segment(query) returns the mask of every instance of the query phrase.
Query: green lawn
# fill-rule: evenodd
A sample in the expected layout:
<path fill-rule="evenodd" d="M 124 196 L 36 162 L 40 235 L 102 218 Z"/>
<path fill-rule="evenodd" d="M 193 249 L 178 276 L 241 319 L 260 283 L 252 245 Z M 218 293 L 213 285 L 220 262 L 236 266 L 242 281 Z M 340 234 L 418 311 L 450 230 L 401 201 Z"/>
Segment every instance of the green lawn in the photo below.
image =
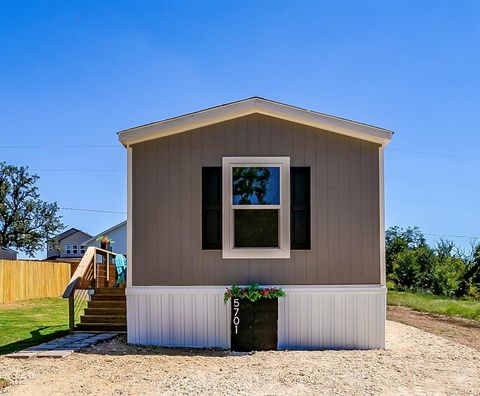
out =
<path fill-rule="evenodd" d="M 41 343 L 66 334 L 68 333 L 68 300 L 60 298 L 43 298 L 12 303 L 0 304 L 0 355 L 8 353 Z"/>
<path fill-rule="evenodd" d="M 408 307 L 418 311 L 445 315 L 461 317 L 469 319 L 475 319 L 480 320 L 480 301 L 469 301 L 453 299 L 429 294 L 391 291 L 389 289 L 388 294 L 388 304 Z"/>

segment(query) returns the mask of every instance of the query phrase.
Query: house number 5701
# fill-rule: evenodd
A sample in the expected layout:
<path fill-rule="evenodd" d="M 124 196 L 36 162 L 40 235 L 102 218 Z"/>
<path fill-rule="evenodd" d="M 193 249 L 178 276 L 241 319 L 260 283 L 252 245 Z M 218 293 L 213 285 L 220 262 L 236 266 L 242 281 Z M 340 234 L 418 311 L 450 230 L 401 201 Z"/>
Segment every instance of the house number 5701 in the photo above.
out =
<path fill-rule="evenodd" d="M 239 299 L 235 298 L 233 300 L 233 310 L 234 312 L 233 323 L 235 327 L 235 334 L 238 334 L 238 326 L 240 322 L 240 318 L 238 316 L 239 311 L 239 307 L 240 303 L 239 304 Z"/>

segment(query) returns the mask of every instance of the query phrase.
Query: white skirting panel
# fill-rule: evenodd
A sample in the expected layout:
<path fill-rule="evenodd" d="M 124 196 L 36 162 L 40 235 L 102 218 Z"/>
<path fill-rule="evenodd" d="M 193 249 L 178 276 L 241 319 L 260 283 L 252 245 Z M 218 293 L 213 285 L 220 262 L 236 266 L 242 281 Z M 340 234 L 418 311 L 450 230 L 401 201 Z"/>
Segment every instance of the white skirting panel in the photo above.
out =
<path fill-rule="evenodd" d="M 385 348 L 386 295 L 386 287 L 374 285 L 372 286 L 304 287 L 283 287 L 288 296 L 279 300 L 278 345 L 279 349 L 376 349 Z"/>
<path fill-rule="evenodd" d="M 127 297 L 127 337 L 129 343 L 149 345 L 188 347 L 209 347 L 230 348 L 230 304 L 225 304 L 223 300 L 224 287 L 128 287 L 126 291 Z"/>
<path fill-rule="evenodd" d="M 386 295 L 386 287 L 379 285 L 353 286 L 282 286 L 287 294 L 285 298 L 279 298 L 278 349 L 376 349 L 385 347 Z M 223 294 L 227 286 L 157 287 L 134 287 L 127 287 L 127 326 L 128 342 L 137 344 L 186 347 L 209 347 L 230 348 L 230 304 L 223 303 Z"/>

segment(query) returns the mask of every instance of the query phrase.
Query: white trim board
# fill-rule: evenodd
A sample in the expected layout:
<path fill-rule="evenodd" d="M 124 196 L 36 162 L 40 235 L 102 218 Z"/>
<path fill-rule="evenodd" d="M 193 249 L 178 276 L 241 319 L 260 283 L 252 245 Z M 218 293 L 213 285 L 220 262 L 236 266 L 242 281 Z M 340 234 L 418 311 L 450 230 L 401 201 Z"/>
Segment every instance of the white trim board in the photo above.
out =
<path fill-rule="evenodd" d="M 132 169 L 133 165 L 132 152 L 132 148 L 129 146 L 127 146 L 127 287 L 132 287 L 133 266 L 132 268 L 133 256 L 133 206 L 132 197 L 133 175 Z"/>
<path fill-rule="evenodd" d="M 261 285 L 261 287 L 281 287 L 285 292 L 306 293 L 318 292 L 335 293 L 353 292 L 372 293 L 381 293 L 385 294 L 387 292 L 387 288 L 383 285 L 361 284 L 363 285 Z M 130 286 L 126 288 L 126 295 L 164 294 L 211 294 L 222 293 L 233 285 L 223 285 L 219 286 Z"/>
<path fill-rule="evenodd" d="M 384 189 L 385 191 L 384 174 L 384 145 L 379 147 L 379 215 L 380 247 L 379 245 L 380 253 L 380 281 L 382 285 L 386 285 L 386 267 L 385 234 L 385 196 Z"/>
<path fill-rule="evenodd" d="M 332 116 L 257 97 L 253 97 L 235 102 L 222 105 L 177 117 L 132 128 L 118 132 L 118 137 L 121 143 L 126 146 L 187 131 L 236 118 L 256 113 L 274 117 L 328 131 L 376 143 L 383 144 L 391 140 L 393 132 L 388 130 L 361 123 Z"/>
<path fill-rule="evenodd" d="M 223 202 L 222 213 L 222 238 L 223 244 L 222 255 L 223 259 L 227 259 L 290 258 L 290 157 L 280 157 L 223 157 L 222 164 L 222 198 Z M 278 205 L 233 205 L 233 180 L 232 173 L 234 167 L 243 167 L 241 166 L 260 167 L 275 167 L 279 168 L 279 195 L 280 201 Z M 279 246 L 276 248 L 238 248 L 234 247 L 235 231 L 234 210 L 242 208 L 245 209 L 253 208 L 260 209 L 278 209 L 278 240 Z"/>

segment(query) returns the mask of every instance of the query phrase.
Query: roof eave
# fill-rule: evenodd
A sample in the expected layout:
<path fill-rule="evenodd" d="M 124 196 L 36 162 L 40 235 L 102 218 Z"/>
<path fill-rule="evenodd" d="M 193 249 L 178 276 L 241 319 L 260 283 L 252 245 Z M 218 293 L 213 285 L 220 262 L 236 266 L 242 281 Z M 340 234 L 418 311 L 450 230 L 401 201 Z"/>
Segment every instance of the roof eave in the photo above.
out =
<path fill-rule="evenodd" d="M 83 242 L 85 244 L 92 242 L 94 240 L 100 236 L 104 234 L 106 234 L 122 226 L 127 223 L 127 220 L 125 220 L 117 224 L 106 230 L 105 230 L 98 234 Z"/>
<path fill-rule="evenodd" d="M 352 137 L 377 143 L 382 145 L 386 144 L 391 140 L 393 132 L 388 130 L 332 116 L 303 109 L 280 103 L 258 98 L 251 98 L 243 101 L 235 102 L 182 116 L 125 130 L 118 133 L 118 137 L 121 143 L 126 147 L 130 145 L 183 132 L 240 117 L 255 113 L 262 114 L 302 124 Z"/>

